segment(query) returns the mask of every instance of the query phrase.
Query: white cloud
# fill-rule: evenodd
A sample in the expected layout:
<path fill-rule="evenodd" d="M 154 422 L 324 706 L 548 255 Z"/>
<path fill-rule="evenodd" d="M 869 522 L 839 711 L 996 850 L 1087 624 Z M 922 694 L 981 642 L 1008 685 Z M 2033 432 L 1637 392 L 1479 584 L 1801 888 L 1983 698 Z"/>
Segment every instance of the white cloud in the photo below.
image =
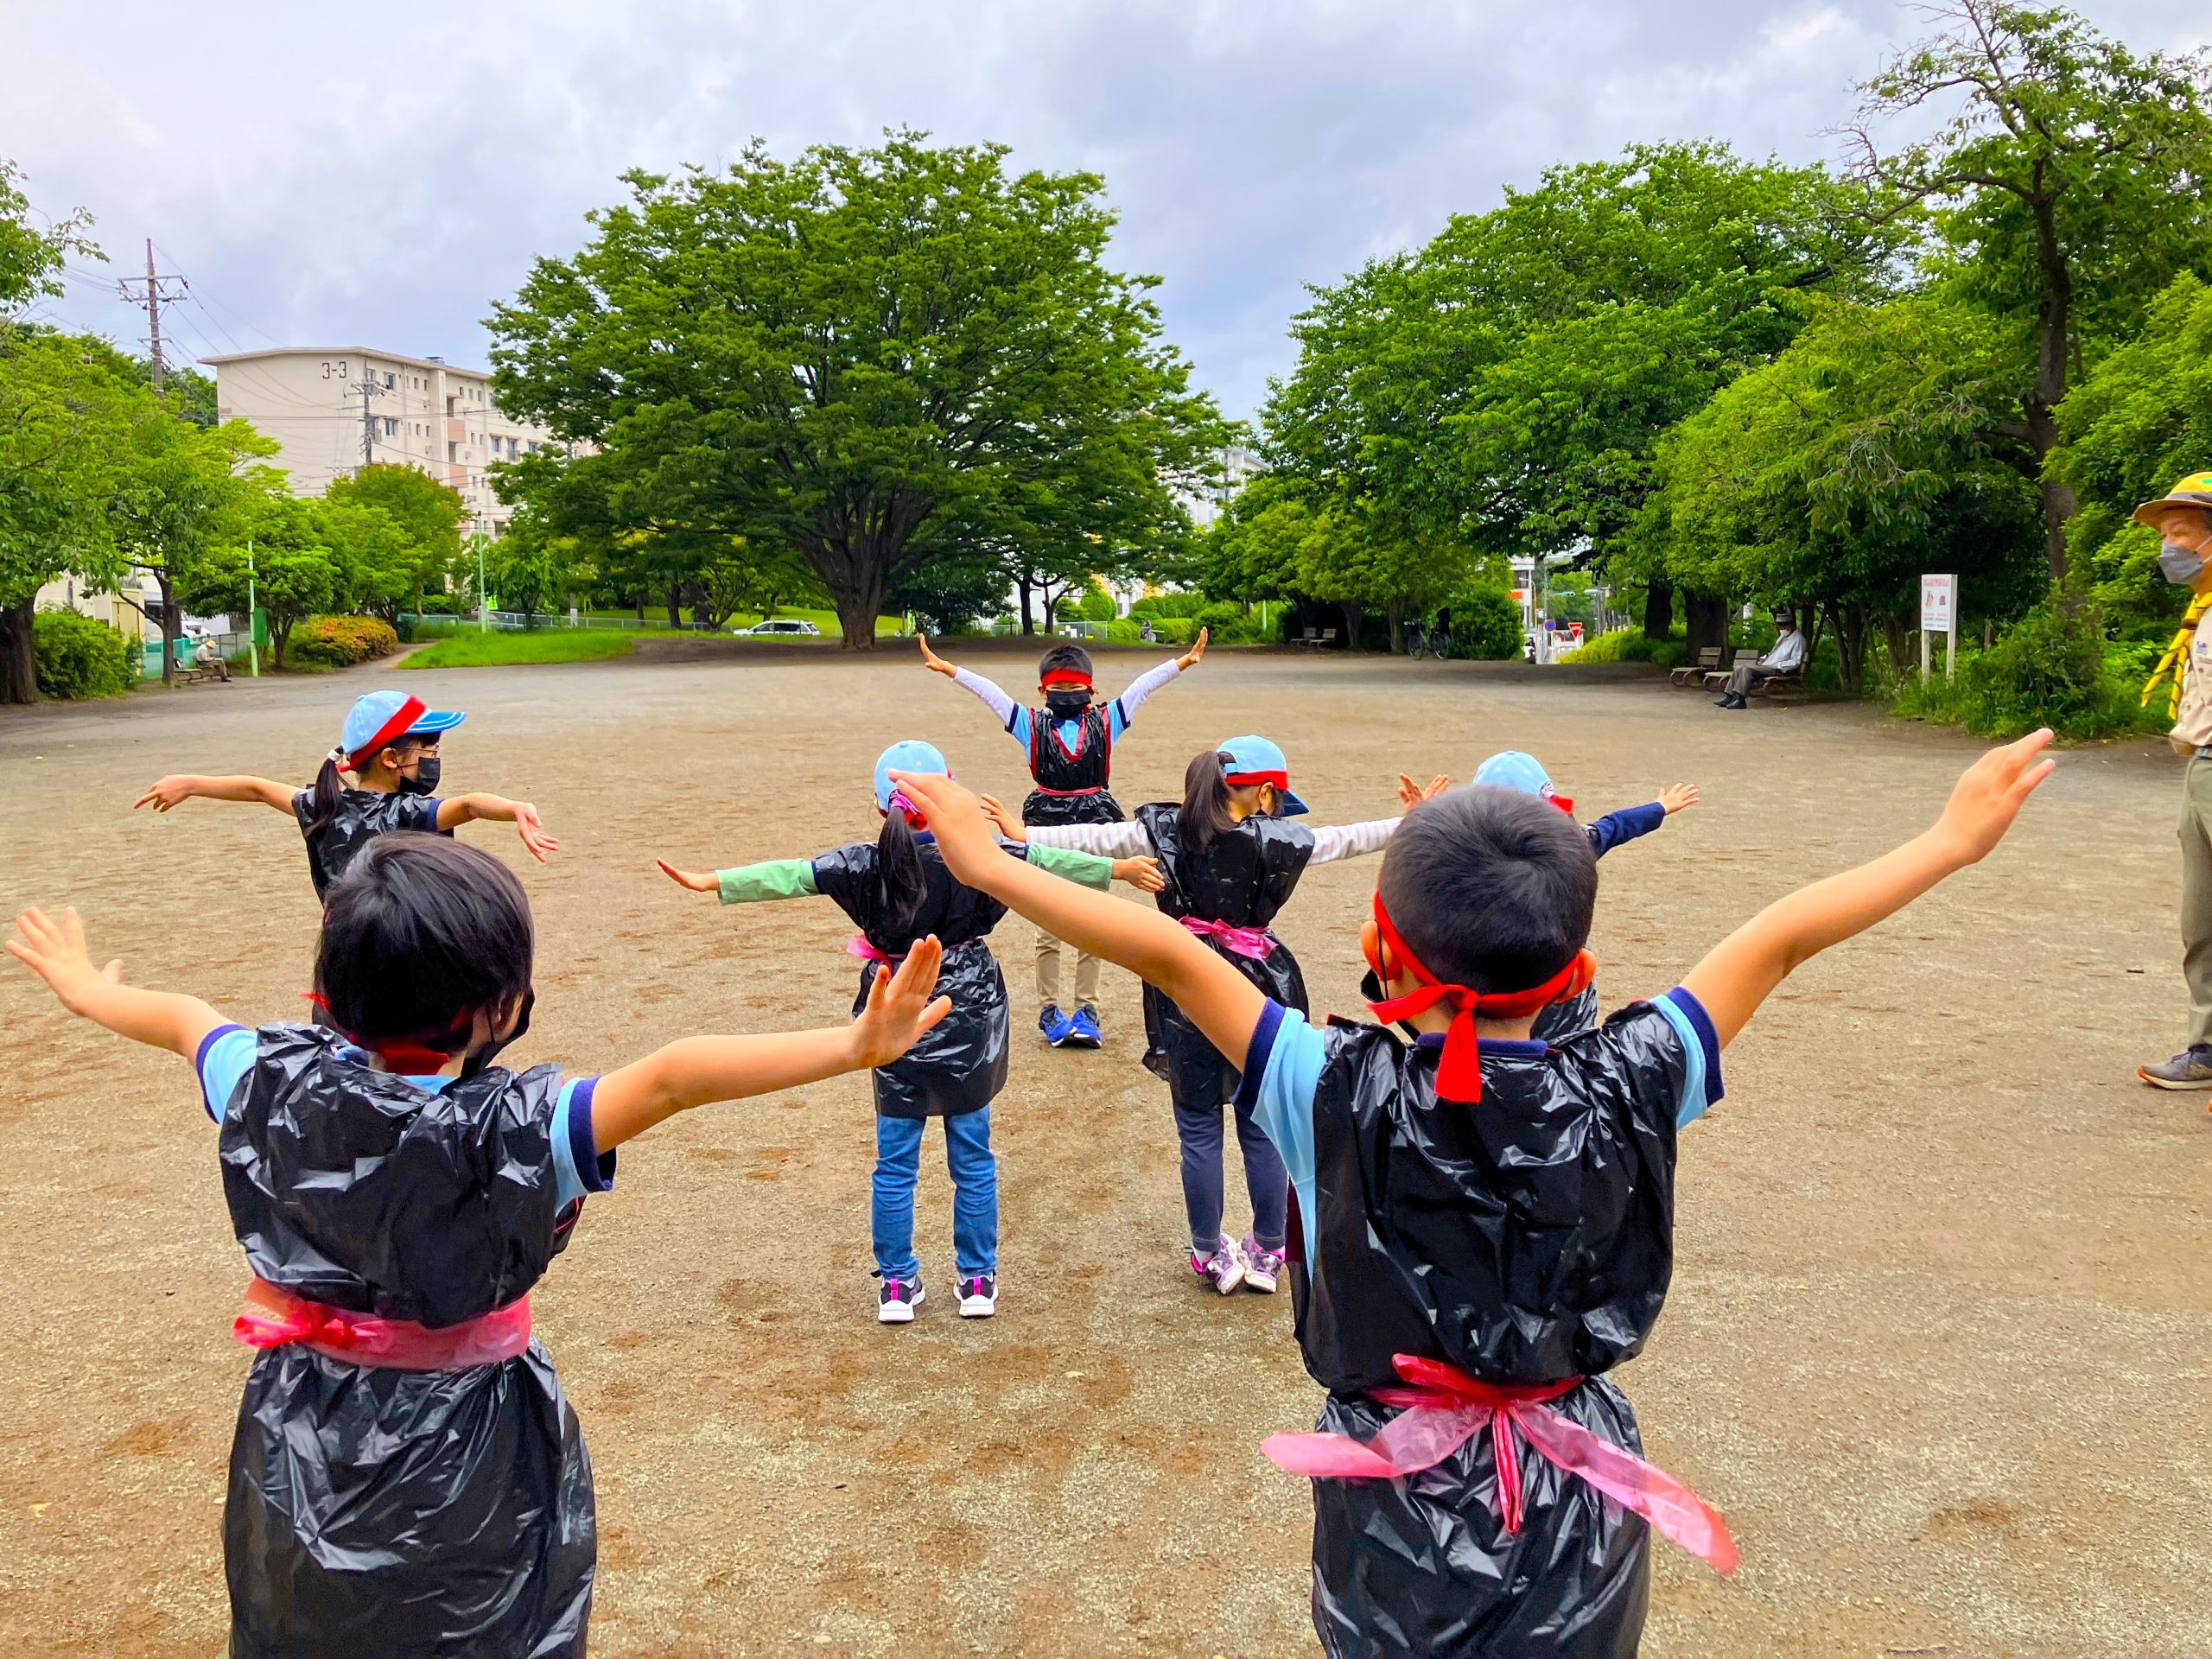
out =
<path fill-rule="evenodd" d="M 1603 156 L 1633 141 L 1715 135 L 1748 152 L 1808 159 L 1828 149 L 1821 130 L 1848 112 L 1850 82 L 1923 24 L 1915 11 L 1870 0 L 1804 3 L 1380 0 L 848 0 L 848 4 L 606 4 L 603 0 L 548 0 L 526 10 L 394 0 L 366 13 L 210 0 L 188 10 L 137 2 L 105 7 L 15 7 L 0 15 L 0 59 L 10 88 L 0 149 L 29 170 L 35 200 L 54 211 L 85 204 L 122 269 L 149 233 L 213 307 L 179 315 L 187 344 L 369 343 L 481 362 L 489 302 L 512 291 L 533 254 L 575 247 L 588 209 L 616 199 L 622 169 L 728 161 L 756 133 L 781 150 L 819 140 L 866 142 L 887 125 L 916 125 L 952 140 L 1004 140 L 1023 164 L 1098 170 L 1122 218 L 1118 257 L 1167 279 L 1160 297 L 1172 334 L 1232 411 L 1247 412 L 1289 359 L 1283 328 L 1308 282 L 1328 282 L 1367 257 L 1426 238 L 1450 212 L 1482 209 L 1551 162 Z M 2199 0 L 2131 0 L 2097 8 L 2099 24 L 2147 44 L 2185 43 L 2207 33 Z M 137 326 L 110 296 L 80 283 L 57 314 L 131 339 Z"/>

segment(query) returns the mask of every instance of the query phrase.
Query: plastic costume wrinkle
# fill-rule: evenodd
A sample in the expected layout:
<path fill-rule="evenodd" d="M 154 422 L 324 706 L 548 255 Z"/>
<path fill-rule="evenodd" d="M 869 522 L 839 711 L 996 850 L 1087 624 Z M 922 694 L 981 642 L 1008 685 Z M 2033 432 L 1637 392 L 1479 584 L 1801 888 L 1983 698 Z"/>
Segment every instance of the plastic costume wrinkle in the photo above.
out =
<path fill-rule="evenodd" d="M 1531 1032 L 1532 1039 L 1554 1043 L 1596 1026 L 1598 1020 L 1599 997 L 1593 983 L 1584 987 L 1580 991 L 1548 1004 L 1535 1017 Z"/>
<path fill-rule="evenodd" d="M 1107 709 L 1094 702 L 1080 717 L 1078 741 L 1071 750 L 1060 741 L 1057 724 L 1047 708 L 1030 709 L 1030 771 L 1036 787 L 1026 798 L 1021 813 L 1025 825 L 1045 826 L 1122 822 L 1126 815 L 1109 791 L 1112 739 Z"/>
<path fill-rule="evenodd" d="M 988 1106 L 1007 1081 L 1009 1049 L 1008 998 L 1001 969 L 986 940 L 1007 910 L 997 899 L 960 883 L 945 866 L 933 841 L 919 840 L 917 848 L 928 892 L 912 928 L 902 935 L 888 931 L 877 875 L 877 849 L 873 842 L 855 843 L 823 855 L 812 862 L 817 887 L 853 920 L 876 956 L 862 963 L 854 1014 L 863 1009 L 874 978 L 931 933 L 944 947 L 937 993 L 952 999 L 949 1014 L 902 1058 L 873 1071 L 875 1109 L 881 1116 L 908 1118 L 961 1116 Z"/>
<path fill-rule="evenodd" d="M 248 1375 L 232 1448 L 224 1526 L 234 1659 L 321 1659 L 322 1656 L 583 1655 L 596 1560 L 592 1472 L 578 1423 L 543 1345 L 533 1339 L 515 1357 L 456 1370 L 400 1370 L 354 1363 L 292 1339 L 259 1351 Z M 289 1295 L 353 1314 L 440 1329 L 481 1319 L 524 1297 L 568 1240 L 579 1205 L 558 1212 L 551 1127 L 562 1077 L 550 1065 L 516 1074 L 493 1065 L 434 1093 L 360 1063 L 334 1032 L 275 1024 L 257 1032 L 257 1058 L 224 1112 L 219 1143 L 225 1189 L 236 1234 L 256 1277 Z"/>
<path fill-rule="evenodd" d="M 329 823 L 318 836 L 309 830 L 315 816 L 312 791 L 302 790 L 294 796 L 293 810 L 306 842 L 311 876 L 319 899 L 326 898 L 329 887 L 369 842 L 379 836 L 397 830 L 440 834 L 451 837 L 453 832 L 436 828 L 437 800 L 432 797 L 343 789 Z"/>
<path fill-rule="evenodd" d="M 1262 957 L 1231 948 L 1223 938 L 1198 931 L 1198 936 L 1270 999 L 1306 1014 L 1310 1002 L 1300 965 L 1289 948 L 1273 935 L 1269 925 L 1294 893 L 1316 845 L 1311 830 L 1294 822 L 1254 814 L 1196 854 L 1183 842 L 1179 804 L 1158 802 L 1139 807 L 1135 816 L 1147 835 L 1167 886 L 1154 897 L 1159 910 L 1171 917 L 1266 931 L 1273 947 Z M 1147 983 L 1142 991 L 1147 1042 L 1143 1065 L 1168 1084 L 1172 1102 L 1198 1109 L 1214 1109 L 1235 1099 L 1239 1070 L 1213 1046 L 1173 1001 Z"/>
<path fill-rule="evenodd" d="M 1435 1360 L 1497 1387 L 1527 1389 L 1584 1378 L 1547 1408 L 1617 1446 L 1641 1451 L 1632 1408 L 1604 1373 L 1638 1352 L 1662 1309 L 1671 1274 L 1675 1115 L 1686 1077 L 1678 1037 L 1656 1007 L 1637 1004 L 1561 1049 L 1485 1044 L 1479 1105 L 1438 1101 L 1439 1050 L 1373 1026 L 1332 1022 L 1314 1104 L 1318 1212 L 1304 1214 L 1294 1194 L 1288 1261 L 1299 1340 L 1309 1373 L 1331 1392 L 1316 1427 L 1366 1442 L 1399 1414 L 1380 1399 L 1397 1389 L 1399 1354 Z M 1316 1628 L 1330 1656 L 1485 1656 L 1623 1659 L 1636 1653 L 1649 1598 L 1649 1528 L 1643 1520 L 1523 1448 L 1520 1530 L 1508 1532 L 1491 1435 L 1476 1433 L 1436 1465 L 1402 1479 L 1316 1479 L 1313 1600 Z"/>

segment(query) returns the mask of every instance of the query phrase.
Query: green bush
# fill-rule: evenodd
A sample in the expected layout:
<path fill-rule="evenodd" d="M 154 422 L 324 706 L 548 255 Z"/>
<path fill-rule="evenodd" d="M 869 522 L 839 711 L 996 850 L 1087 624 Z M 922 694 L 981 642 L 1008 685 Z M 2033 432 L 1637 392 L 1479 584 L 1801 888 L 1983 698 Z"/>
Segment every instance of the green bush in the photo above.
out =
<path fill-rule="evenodd" d="M 1451 656 L 1474 660 L 1503 660 L 1522 655 L 1524 639 L 1520 607 L 1503 588 L 1484 588 L 1459 596 L 1451 601 Z"/>
<path fill-rule="evenodd" d="M 2158 652 L 2146 641 L 2107 642 L 2098 607 L 2077 587 L 2056 588 L 1985 652 L 1962 656 L 1955 680 L 1932 675 L 1927 682 L 1910 679 L 1892 703 L 1892 714 L 1936 723 L 1958 723 L 1978 735 L 2010 739 L 2048 725 L 2063 740 L 2085 741 L 2163 728 L 2164 704 L 2154 696 L 2152 709 L 2141 708 L 2139 693 Z"/>
<path fill-rule="evenodd" d="M 1684 662 L 1688 650 L 1679 630 L 1665 639 L 1647 639 L 1639 627 L 1632 626 L 1607 632 L 1586 640 L 1585 645 L 1559 659 L 1563 664 L 1643 661 L 1669 671 Z"/>
<path fill-rule="evenodd" d="M 1132 605 L 1131 614 L 1135 616 L 1149 614 L 1156 618 L 1185 617 L 1197 616 L 1215 603 L 1201 593 L 1166 593 L 1143 595 Z"/>
<path fill-rule="evenodd" d="M 365 617 L 317 617 L 302 622 L 294 628 L 288 642 L 288 659 L 308 666 L 323 667 L 346 666 L 389 654 L 397 648 L 398 641 L 394 627 L 379 619 Z"/>
<path fill-rule="evenodd" d="M 138 682 L 141 647 L 111 626 L 71 609 L 38 611 L 33 620 L 36 683 L 41 695 L 59 699 L 75 700 L 118 696 L 131 691 Z"/>

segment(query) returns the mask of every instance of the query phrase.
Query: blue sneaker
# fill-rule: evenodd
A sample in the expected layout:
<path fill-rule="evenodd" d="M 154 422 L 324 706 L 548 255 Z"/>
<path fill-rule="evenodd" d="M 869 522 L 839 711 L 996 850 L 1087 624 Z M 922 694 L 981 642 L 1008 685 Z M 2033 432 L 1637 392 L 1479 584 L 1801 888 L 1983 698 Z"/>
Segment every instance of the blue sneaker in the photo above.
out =
<path fill-rule="evenodd" d="M 1039 1029 L 1050 1044 L 1056 1047 L 1063 1045 L 1073 1030 L 1073 1021 L 1054 1004 L 1047 1004 L 1041 1009 L 1039 1020 Z"/>
<path fill-rule="evenodd" d="M 1079 1007 L 1071 1019 L 1069 1033 L 1056 1045 L 1095 1049 L 1103 1046 L 1103 1035 L 1095 1008 Z"/>

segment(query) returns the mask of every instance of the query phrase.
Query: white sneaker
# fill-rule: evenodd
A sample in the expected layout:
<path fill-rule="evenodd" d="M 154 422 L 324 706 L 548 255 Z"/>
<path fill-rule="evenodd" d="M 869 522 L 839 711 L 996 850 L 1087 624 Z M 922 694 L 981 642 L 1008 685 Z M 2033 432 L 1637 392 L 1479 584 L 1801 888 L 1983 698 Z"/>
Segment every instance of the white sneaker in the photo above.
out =
<path fill-rule="evenodd" d="M 1190 1252 L 1188 1261 L 1191 1270 L 1222 1294 L 1226 1295 L 1238 1287 L 1245 1277 L 1245 1268 L 1235 1244 L 1224 1235 L 1211 1256 L 1201 1256 L 1194 1247 Z"/>
<path fill-rule="evenodd" d="M 964 1276 L 957 1281 L 961 1298 L 958 1311 L 961 1317 L 969 1319 L 988 1318 L 995 1314 L 996 1293 L 995 1274 Z"/>
<path fill-rule="evenodd" d="M 878 1322 L 887 1324 L 910 1323 L 914 1319 L 916 1308 L 925 1299 L 925 1289 L 919 1280 L 904 1281 L 895 1278 L 885 1278 L 880 1293 Z"/>

